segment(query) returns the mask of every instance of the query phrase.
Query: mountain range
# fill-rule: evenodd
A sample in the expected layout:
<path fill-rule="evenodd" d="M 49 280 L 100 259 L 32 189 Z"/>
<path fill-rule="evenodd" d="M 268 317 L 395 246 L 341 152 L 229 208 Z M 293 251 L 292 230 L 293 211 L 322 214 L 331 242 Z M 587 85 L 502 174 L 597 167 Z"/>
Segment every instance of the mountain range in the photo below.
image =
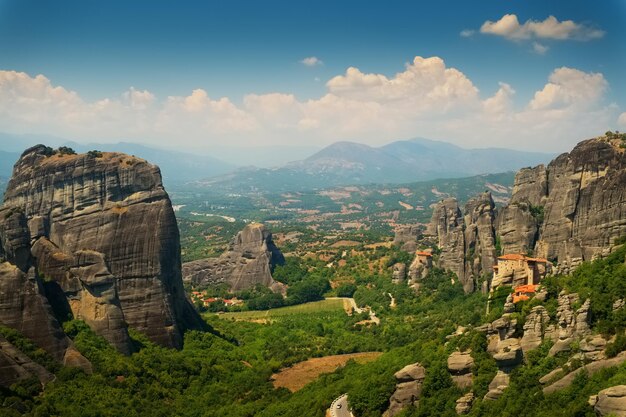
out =
<path fill-rule="evenodd" d="M 207 179 L 204 184 L 219 188 L 265 190 L 269 185 L 272 189 L 297 190 L 354 184 L 381 183 L 403 183 L 430 180 L 438 178 L 457 178 L 492 173 L 512 171 L 525 167 L 545 163 L 553 158 L 554 154 L 535 152 L 526 152 L 500 148 L 466 149 L 449 143 L 417 138 L 409 140 L 396 141 L 381 147 L 374 147 L 353 142 L 337 142 L 303 160 L 289 163 L 281 167 L 269 169 L 250 167 L 241 168 L 224 176 Z"/>
<path fill-rule="evenodd" d="M 535 152 L 527 152 L 500 148 L 466 149 L 449 143 L 419 138 L 407 140 L 396 141 L 380 147 L 374 147 L 354 142 L 336 142 L 299 161 L 291 162 L 272 168 L 260 168 L 256 166 L 241 167 L 214 157 L 185 151 L 175 151 L 126 142 L 111 144 L 81 144 L 49 136 L 25 135 L 15 135 L 0 133 L 0 177 L 10 177 L 14 162 L 19 158 L 19 150 L 41 142 L 50 146 L 70 146 L 80 153 L 92 150 L 124 152 L 150 161 L 160 166 L 166 183 L 178 183 L 196 181 L 219 188 L 234 189 L 276 189 L 299 190 L 341 185 L 376 183 L 402 183 L 443 178 L 455 178 L 511 171 L 524 167 L 548 162 L 555 154 Z M 231 154 L 229 160 L 236 161 Z"/>

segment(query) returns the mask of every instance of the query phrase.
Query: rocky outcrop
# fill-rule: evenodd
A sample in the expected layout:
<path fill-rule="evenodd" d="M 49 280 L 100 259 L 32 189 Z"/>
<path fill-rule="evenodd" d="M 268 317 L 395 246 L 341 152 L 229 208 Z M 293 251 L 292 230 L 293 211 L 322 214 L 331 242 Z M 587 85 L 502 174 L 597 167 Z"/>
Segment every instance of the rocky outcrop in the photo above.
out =
<path fill-rule="evenodd" d="M 495 352 L 492 355 L 500 369 L 510 369 L 522 363 L 523 357 L 522 347 L 518 338 L 510 338 L 508 339 L 502 340 L 497 344 Z"/>
<path fill-rule="evenodd" d="M 503 250 L 507 252 L 523 252 L 526 248 L 534 250 L 536 256 L 555 261 L 560 272 L 568 272 L 583 261 L 606 255 L 612 251 L 616 239 L 626 234 L 626 154 L 615 140 L 605 137 L 582 141 L 569 153 L 562 154 L 545 167 L 541 165 L 535 168 L 520 170 L 517 174 L 510 206 L 501 211 L 497 224 Z M 535 224 L 539 227 L 534 239 Z"/>
<path fill-rule="evenodd" d="M 465 230 L 465 244 L 466 274 L 469 274 L 474 280 L 484 273 L 488 274 L 492 273 L 496 257 L 495 238 L 495 221 L 496 217 L 495 206 L 491 193 L 485 192 L 469 200 L 465 206 L 464 216 Z"/>
<path fill-rule="evenodd" d="M 398 284 L 404 282 L 406 278 L 407 272 L 406 264 L 399 262 L 400 263 L 395 263 L 392 267 L 392 281 L 394 284 Z"/>
<path fill-rule="evenodd" d="M 575 341 L 590 334 L 589 323 L 589 316 L 590 300 L 586 300 L 575 313 L 572 306 L 580 301 L 577 293 L 567 294 L 564 291 L 559 294 L 557 313 L 557 326 L 554 338 L 555 342 L 549 353 L 551 356 L 571 349 L 571 344 Z"/>
<path fill-rule="evenodd" d="M 397 382 L 396 388 L 389 401 L 390 404 L 388 410 L 382 415 L 385 417 L 394 417 L 407 407 L 411 405 L 418 406 L 422 390 L 422 385 L 426 375 L 425 368 L 417 363 L 406 366 L 394 374 Z"/>
<path fill-rule="evenodd" d="M 455 412 L 459 415 L 463 415 L 469 413 L 475 397 L 472 391 L 468 393 L 456 400 Z"/>
<path fill-rule="evenodd" d="M 483 274 L 491 274 L 496 255 L 495 242 L 495 206 L 490 193 L 486 192 L 468 201 L 462 214 L 456 199 L 450 198 L 441 201 L 434 207 L 432 216 L 427 233 L 436 237 L 438 247 L 441 249 L 438 266 L 451 271 L 455 273 L 461 282 L 466 293 L 473 292 L 475 285 L 475 281 Z"/>
<path fill-rule="evenodd" d="M 626 352 L 622 352 L 612 358 L 595 361 L 584 365 L 577 369 L 572 371 L 543 389 L 543 394 L 549 394 L 563 389 L 569 387 L 580 373 L 586 373 L 590 376 L 599 371 L 604 369 L 623 364 L 626 360 Z"/>
<path fill-rule="evenodd" d="M 508 373 L 499 369 L 495 376 L 489 385 L 489 389 L 487 393 L 484 398 L 486 400 L 496 400 L 502 395 L 504 391 L 509 385 L 510 381 L 510 377 Z"/>
<path fill-rule="evenodd" d="M 423 230 L 422 226 L 418 225 L 403 225 L 396 228 L 394 236 L 393 244 L 400 247 L 401 250 L 411 253 L 416 251 L 418 239 L 421 237 Z"/>
<path fill-rule="evenodd" d="M 465 279 L 465 250 L 464 219 L 456 199 L 452 198 L 448 198 L 437 203 L 433 209 L 432 217 L 427 230 L 427 233 L 436 237 L 437 245 L 441 250 L 437 266 L 454 272 L 463 284 L 467 292 L 471 292 L 474 288 L 473 281 Z"/>
<path fill-rule="evenodd" d="M 159 168 L 138 158 L 116 153 L 92 153 L 81 155 L 55 153 L 41 145 L 27 150 L 16 164 L 5 195 L 3 213 L 20 213 L 23 217 L 19 241 L 8 231 L 16 230 L 12 216 L 0 216 L 4 252 L 14 259 L 13 263 L 27 277 L 5 269 L 14 281 L 30 279 L 31 287 L 43 295 L 41 277 L 45 279 L 46 294 L 52 302 L 55 311 L 69 311 L 73 316 L 84 320 L 99 334 L 103 336 L 123 352 L 131 352 L 127 326 L 143 333 L 153 341 L 164 346 L 179 347 L 182 343 L 182 332 L 188 328 L 203 328 L 204 324 L 184 295 L 181 276 L 179 233 L 171 203 L 163 187 Z M 28 272 L 20 268 L 27 251 L 33 253 L 32 266 Z M 43 321 L 34 325 L 38 329 L 55 327 Z M 7 320 L 0 317 L 0 322 L 15 328 Z M 13 288 L 22 296 L 29 292 Z M 26 335 L 36 341 L 28 332 L 21 330 Z"/>
<path fill-rule="evenodd" d="M 520 344 L 524 354 L 531 350 L 540 346 L 543 341 L 544 333 L 549 324 L 550 318 L 546 309 L 542 305 L 533 307 L 533 308 L 526 318 L 523 328 L 523 335 L 520 340 Z"/>
<path fill-rule="evenodd" d="M 414 287 L 419 287 L 419 282 L 428 276 L 428 275 L 432 269 L 433 264 L 432 261 L 432 252 L 418 251 L 415 253 L 415 257 L 410 266 L 408 272 L 409 284 Z"/>
<path fill-rule="evenodd" d="M 231 291 L 237 291 L 252 288 L 259 284 L 270 288 L 276 292 L 284 292 L 284 286 L 272 279 L 272 272 L 275 266 L 284 264 L 284 257 L 272 240 L 272 234 L 261 224 L 256 223 L 247 225 L 237 234 L 231 243 L 229 249 L 219 257 L 190 262 L 183 265 L 183 279 L 196 285 L 204 285 L 227 284 Z"/>
<path fill-rule="evenodd" d="M 36 377 L 42 385 L 53 380 L 54 376 L 42 366 L 32 361 L 29 357 L 24 354 L 0 334 L 0 387 L 8 388 L 13 384 L 21 380 Z"/>
<path fill-rule="evenodd" d="M 471 351 L 463 352 L 455 351 L 448 357 L 447 362 L 448 371 L 450 372 L 453 382 L 462 390 L 471 387 L 472 383 L 472 368 L 474 365 L 474 360 L 471 355 Z"/>
<path fill-rule="evenodd" d="M 620 385 L 608 388 L 601 391 L 596 395 L 590 397 L 589 402 L 598 416 L 603 416 L 626 417 L 626 385 Z"/>
<path fill-rule="evenodd" d="M 502 253 L 513 253 L 524 254 L 530 252 L 534 247 L 537 238 L 539 225 L 537 217 L 532 214 L 530 205 L 525 202 L 512 202 L 508 206 L 501 208 L 498 212 L 495 225 L 501 248 Z"/>

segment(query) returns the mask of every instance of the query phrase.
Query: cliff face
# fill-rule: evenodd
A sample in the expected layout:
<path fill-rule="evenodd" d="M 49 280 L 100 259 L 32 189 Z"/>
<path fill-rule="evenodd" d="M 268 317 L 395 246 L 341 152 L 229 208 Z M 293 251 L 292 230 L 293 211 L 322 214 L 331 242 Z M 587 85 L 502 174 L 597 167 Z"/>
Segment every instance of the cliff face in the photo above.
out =
<path fill-rule="evenodd" d="M 462 214 L 456 199 L 450 198 L 443 200 L 434 207 L 432 218 L 427 233 L 436 237 L 438 246 L 441 250 L 438 262 L 439 267 L 456 273 L 464 288 L 466 293 L 472 292 L 475 287 L 475 281 L 484 273 L 491 273 L 496 254 L 494 226 L 495 220 L 495 206 L 490 193 L 486 192 L 468 201 Z"/>
<path fill-rule="evenodd" d="M 626 234 L 626 154 L 616 141 L 605 138 L 597 138 L 581 142 L 569 153 L 560 155 L 547 166 L 521 170 L 517 175 L 510 207 L 502 210 L 498 220 L 498 233 L 501 237 L 503 252 L 523 252 L 527 249 L 534 249 L 535 255 L 556 261 L 560 270 L 566 272 L 583 261 L 610 253 L 616 238 Z"/>
<path fill-rule="evenodd" d="M 271 233 L 261 224 L 250 224 L 237 234 L 231 243 L 229 249 L 218 258 L 211 258 L 191 262 L 183 264 L 183 273 L 184 279 L 197 285 L 226 283 L 232 292 L 252 288 L 257 285 L 266 286 L 277 292 L 284 290 L 282 284 L 274 281 L 271 274 L 275 265 L 281 265 L 285 262 L 283 255 L 273 242 Z"/>
<path fill-rule="evenodd" d="M 46 281 L 46 293 L 57 311 L 71 312 L 73 316 L 84 320 L 97 332 L 123 352 L 131 351 L 127 327 L 133 328 L 145 334 L 156 343 L 172 347 L 180 347 L 184 328 L 203 328 L 202 321 L 185 297 L 182 285 L 178 228 L 169 198 L 163 187 L 159 168 L 137 158 L 115 153 L 76 155 L 51 155 L 48 148 L 37 146 L 26 151 L 17 163 L 5 195 L 3 211 L 10 213 L 19 212 L 23 221 L 20 244 L 11 233 L 4 233 L 1 240 L 17 242 L 3 252 L 14 251 L 14 264 L 19 268 L 27 252 L 32 252 L 32 270 Z M 0 220 L 7 227 L 16 221 L 6 216 Z"/>

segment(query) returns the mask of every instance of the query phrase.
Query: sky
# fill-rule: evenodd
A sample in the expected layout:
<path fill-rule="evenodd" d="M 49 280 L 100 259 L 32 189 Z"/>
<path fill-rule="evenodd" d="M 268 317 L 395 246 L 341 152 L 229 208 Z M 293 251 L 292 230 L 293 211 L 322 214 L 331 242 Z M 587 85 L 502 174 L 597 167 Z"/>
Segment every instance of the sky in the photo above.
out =
<path fill-rule="evenodd" d="M 464 147 L 495 147 L 554 152 L 566 151 L 581 140 L 612 130 L 626 130 L 626 1 L 532 0 L 497 0 L 429 2 L 401 1 L 214 1 L 210 2 L 136 1 L 66 1 L 0 0 L 0 133 L 52 135 L 83 143 L 130 141 L 150 145 L 207 152 L 226 146 L 249 148 L 261 146 L 324 146 L 343 139 L 379 146 L 391 141 L 419 137 L 448 141 Z"/>

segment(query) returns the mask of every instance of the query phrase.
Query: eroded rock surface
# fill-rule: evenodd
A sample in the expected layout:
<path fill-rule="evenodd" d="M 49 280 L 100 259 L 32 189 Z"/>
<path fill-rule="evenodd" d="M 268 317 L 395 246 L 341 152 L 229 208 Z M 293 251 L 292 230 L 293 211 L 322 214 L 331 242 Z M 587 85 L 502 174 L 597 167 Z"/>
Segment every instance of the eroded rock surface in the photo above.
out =
<path fill-rule="evenodd" d="M 284 257 L 273 241 L 271 233 L 262 224 L 254 223 L 245 226 L 243 230 L 238 233 L 232 241 L 228 250 L 219 257 L 206 259 L 185 263 L 183 267 L 184 280 L 191 282 L 196 285 L 228 284 L 230 291 L 237 291 L 252 288 L 259 284 L 270 288 L 276 292 L 284 292 L 284 285 L 272 279 L 272 272 L 275 266 L 284 264 Z"/>
<path fill-rule="evenodd" d="M 46 295 L 54 293 L 54 309 L 68 309 L 77 318 L 83 319 L 122 352 L 130 352 L 127 326 L 146 334 L 153 341 L 164 346 L 179 347 L 182 342 L 182 332 L 188 328 L 203 328 L 204 324 L 185 296 L 182 285 L 178 228 L 170 200 L 162 185 L 159 168 L 143 160 L 119 153 L 94 153 L 81 155 L 51 154 L 50 149 L 40 145 L 27 150 L 16 164 L 5 195 L 2 213 L 21 213 L 24 217 L 20 241 L 10 232 L 2 232 L 4 252 L 14 259 L 12 263 L 24 274 L 29 273 L 33 289 L 41 286 L 39 275 L 46 280 Z M 34 256 L 32 272 L 24 271 L 22 265 L 26 250 L 17 251 L 12 248 L 23 248 L 25 239 Z M 14 230 L 12 217 L 5 215 L 0 230 Z M 16 282 L 27 278 L 5 266 L 5 270 Z M 37 329 L 54 328 L 43 320 L 36 325 Z M 15 328 L 5 319 L 0 316 L 0 322 Z M 63 352 L 63 357 L 66 349 L 47 349 L 53 352 Z M 22 295 L 30 292 L 13 287 Z M 0 279 L 1 286 L 10 280 Z M 26 336 L 38 339 L 23 331 Z"/>
<path fill-rule="evenodd" d="M 389 401 L 390 403 L 389 409 L 384 413 L 384 417 L 394 417 L 404 409 L 410 405 L 418 406 L 422 390 L 422 385 L 425 378 L 426 372 L 423 366 L 418 363 L 406 366 L 394 374 L 397 382 L 395 390 Z"/>
<path fill-rule="evenodd" d="M 592 396 L 589 401 L 590 404 L 594 409 L 597 415 L 602 416 L 626 417 L 626 385 L 620 385 L 601 390 L 596 396 Z"/>
<path fill-rule="evenodd" d="M 422 226 L 418 225 L 403 225 L 396 228 L 394 235 L 393 245 L 400 246 L 401 250 L 411 253 L 416 251 L 417 247 L 417 240 L 421 237 L 423 230 Z"/>
<path fill-rule="evenodd" d="M 491 274 L 495 259 L 495 206 L 490 193 L 486 192 L 468 201 L 462 214 L 456 199 L 451 198 L 445 199 L 435 205 L 427 233 L 436 237 L 438 247 L 441 249 L 438 266 L 451 271 L 455 273 L 461 282 L 466 293 L 472 292 L 475 288 L 475 282 L 483 273 Z"/>
<path fill-rule="evenodd" d="M 502 249 L 506 253 L 525 253 L 524 249 L 534 249 L 536 256 L 556 261 L 560 272 L 568 272 L 585 260 L 607 255 L 614 248 L 615 240 L 626 233 L 626 154 L 617 143 L 604 137 L 582 141 L 572 151 L 555 158 L 547 167 L 541 166 L 521 170 L 517 173 L 510 205 L 500 211 L 498 222 L 498 233 L 501 238 Z"/>

